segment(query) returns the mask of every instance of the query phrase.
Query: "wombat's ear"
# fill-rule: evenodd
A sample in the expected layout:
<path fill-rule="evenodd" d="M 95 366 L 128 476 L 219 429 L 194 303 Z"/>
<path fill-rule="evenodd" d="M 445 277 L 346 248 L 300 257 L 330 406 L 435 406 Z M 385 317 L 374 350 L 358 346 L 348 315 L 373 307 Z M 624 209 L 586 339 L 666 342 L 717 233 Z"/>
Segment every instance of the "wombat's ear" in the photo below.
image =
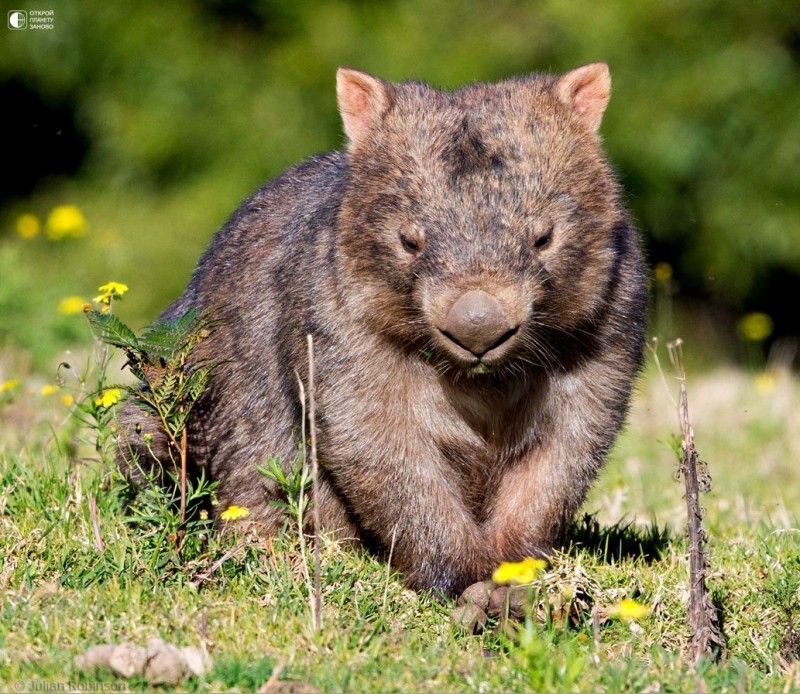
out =
<path fill-rule="evenodd" d="M 356 145 L 387 111 L 391 102 L 388 84 L 379 79 L 360 71 L 346 68 L 339 68 L 337 72 L 337 96 L 339 109 L 342 117 L 344 130 L 349 140 L 351 150 Z"/>
<path fill-rule="evenodd" d="M 556 83 L 555 91 L 558 97 L 564 104 L 574 111 L 586 128 L 593 132 L 598 130 L 610 96 L 611 81 L 608 66 L 602 62 L 595 62 L 576 69 L 561 76 Z"/>

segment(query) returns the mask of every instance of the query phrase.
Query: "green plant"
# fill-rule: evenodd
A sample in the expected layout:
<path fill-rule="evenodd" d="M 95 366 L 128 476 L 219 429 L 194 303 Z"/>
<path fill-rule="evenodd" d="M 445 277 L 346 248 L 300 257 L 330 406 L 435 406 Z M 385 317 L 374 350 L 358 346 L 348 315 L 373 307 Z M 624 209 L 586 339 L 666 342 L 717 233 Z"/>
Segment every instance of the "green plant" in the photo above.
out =
<path fill-rule="evenodd" d="M 189 438 L 188 425 L 191 412 L 208 385 L 212 371 L 220 361 L 194 358 L 194 349 L 209 337 L 215 320 L 201 315 L 197 310 L 192 309 L 176 319 L 160 319 L 148 326 L 140 338 L 112 312 L 90 311 L 87 315 L 90 324 L 102 342 L 123 350 L 127 358 L 126 365 L 138 380 L 135 386 L 123 386 L 135 404 L 155 417 L 169 442 L 169 454 L 172 467 L 164 472 L 180 471 L 177 480 L 180 490 L 180 528 L 177 535 L 178 545 L 182 544 L 187 516 L 187 471 Z M 159 461 L 163 466 L 166 461 Z"/>
<path fill-rule="evenodd" d="M 779 557 L 778 565 L 770 575 L 767 582 L 767 591 L 770 597 L 781 613 L 785 631 L 781 648 L 781 656 L 788 661 L 800 661 L 800 554 L 790 554 L 789 556 Z"/>
<path fill-rule="evenodd" d="M 312 477 L 309 467 L 305 462 L 304 447 L 298 442 L 298 455 L 292 463 L 285 467 L 280 456 L 268 458 L 264 464 L 255 466 L 262 475 L 276 484 L 281 495 L 281 498 L 271 500 L 271 504 L 285 513 L 287 517 L 287 524 L 291 522 L 302 529 L 309 503 L 309 496 L 312 485 Z"/>
<path fill-rule="evenodd" d="M 130 527 L 139 547 L 139 555 L 148 569 L 160 575 L 170 568 L 177 569 L 201 557 L 207 548 L 209 534 L 213 532 L 213 522 L 208 513 L 209 500 L 213 498 L 216 482 L 208 481 L 202 471 L 196 479 L 186 481 L 185 496 L 176 473 L 169 471 L 167 484 L 157 484 L 152 478 L 144 483 L 119 482 L 123 489 L 130 489 L 134 497 L 128 506 L 124 521 Z"/>

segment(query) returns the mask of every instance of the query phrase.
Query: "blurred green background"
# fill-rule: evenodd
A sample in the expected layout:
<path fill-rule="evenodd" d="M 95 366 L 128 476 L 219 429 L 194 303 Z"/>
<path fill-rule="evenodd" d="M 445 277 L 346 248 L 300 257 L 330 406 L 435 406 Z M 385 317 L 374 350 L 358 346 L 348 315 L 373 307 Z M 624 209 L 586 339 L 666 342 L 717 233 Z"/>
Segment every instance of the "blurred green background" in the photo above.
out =
<path fill-rule="evenodd" d="M 53 10 L 52 30 L 3 30 L 0 46 L 0 115 L 4 135 L 0 195 L 0 349 L 28 356 L 29 369 L 52 369 L 61 349 L 89 340 L 84 320 L 75 311 L 110 279 L 131 286 L 118 313 L 136 327 L 150 320 L 183 289 L 202 250 L 229 213 L 264 180 L 311 155 L 343 145 L 333 86 L 336 66 L 351 65 L 392 80 L 419 78 L 445 88 L 533 71 L 562 71 L 596 59 L 609 62 L 615 89 L 602 132 L 655 266 L 653 330 L 667 340 L 682 332 L 707 359 L 762 360 L 771 341 L 800 332 L 800 3 L 777 0 L 631 2 L 627 0 L 458 1 L 428 0 L 388 1 L 190 0 L 130 3 L 101 0 L 3 0 L 4 10 Z"/>

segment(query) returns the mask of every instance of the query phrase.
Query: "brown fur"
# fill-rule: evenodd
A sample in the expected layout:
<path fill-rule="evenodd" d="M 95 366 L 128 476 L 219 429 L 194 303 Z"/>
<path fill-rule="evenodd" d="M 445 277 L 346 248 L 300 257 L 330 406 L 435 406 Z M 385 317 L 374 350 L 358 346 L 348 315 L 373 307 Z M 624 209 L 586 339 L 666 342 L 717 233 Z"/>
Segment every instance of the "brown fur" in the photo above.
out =
<path fill-rule="evenodd" d="M 338 92 L 349 150 L 320 156 L 274 179 L 243 204 L 209 247 L 183 296 L 164 313 L 173 317 L 196 305 L 225 319 L 202 348 L 224 360 L 195 414 L 191 431 L 191 462 L 219 480 L 220 507 L 233 503 L 250 508 L 255 517 L 276 531 L 283 521 L 269 502 L 278 492 L 254 467 L 272 454 L 293 461 L 301 417 L 295 371 L 307 378 L 305 333 L 314 334 L 322 489 L 318 502 L 326 528 L 384 550 L 395 537 L 393 560 L 411 586 L 454 594 L 489 575 L 498 562 L 546 552 L 558 542 L 596 475 L 623 422 L 633 380 L 641 361 L 645 313 L 645 275 L 638 241 L 596 133 L 609 95 L 606 66 L 597 63 L 558 77 L 537 75 L 445 93 L 420 83 L 388 84 L 360 72 L 340 70 Z M 506 342 L 485 354 L 480 363 L 441 332 L 457 297 L 476 288 L 493 295 L 517 330 Z M 155 428 L 130 407 L 125 411 L 123 457 L 148 458 L 140 435 Z"/>

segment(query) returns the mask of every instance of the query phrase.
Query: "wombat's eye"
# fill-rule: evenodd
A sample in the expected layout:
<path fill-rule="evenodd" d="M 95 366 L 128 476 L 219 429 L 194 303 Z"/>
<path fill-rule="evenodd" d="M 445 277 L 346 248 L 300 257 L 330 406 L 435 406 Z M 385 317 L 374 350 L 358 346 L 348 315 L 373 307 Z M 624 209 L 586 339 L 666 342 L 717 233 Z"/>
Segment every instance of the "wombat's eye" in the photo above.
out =
<path fill-rule="evenodd" d="M 419 253 L 422 249 L 424 245 L 423 241 L 406 235 L 402 233 L 400 235 L 401 244 L 405 250 L 410 253 L 415 254 Z"/>
<path fill-rule="evenodd" d="M 553 232 L 553 227 L 550 227 L 546 232 L 538 236 L 534 241 L 534 247 L 540 250 L 548 246 L 552 240 Z"/>

